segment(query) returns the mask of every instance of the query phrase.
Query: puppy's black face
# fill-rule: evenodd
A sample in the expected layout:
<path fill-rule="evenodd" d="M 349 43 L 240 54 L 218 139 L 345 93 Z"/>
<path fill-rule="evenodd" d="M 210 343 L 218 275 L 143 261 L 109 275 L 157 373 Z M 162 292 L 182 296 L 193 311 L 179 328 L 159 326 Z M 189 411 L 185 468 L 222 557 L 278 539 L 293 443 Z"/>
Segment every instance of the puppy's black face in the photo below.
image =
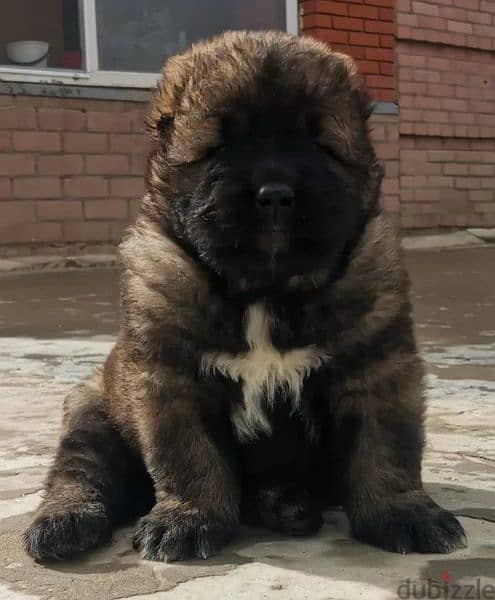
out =
<path fill-rule="evenodd" d="M 332 53 L 323 46 L 314 47 L 312 42 L 274 36 L 276 43 L 270 51 L 266 51 L 266 37 L 255 38 L 257 46 L 238 53 L 239 46 L 225 51 L 225 39 L 217 40 L 218 47 L 180 58 L 170 66 L 155 102 L 156 111 L 150 120 L 160 142 L 158 151 L 151 157 L 148 183 L 150 191 L 156 192 L 158 212 L 162 201 L 167 228 L 207 267 L 229 283 L 245 289 L 277 288 L 314 275 L 332 278 L 338 271 L 347 248 L 356 238 L 365 213 L 376 199 L 379 177 L 372 183 L 375 160 L 366 125 L 367 102 L 353 87 L 350 59 Z"/>
<path fill-rule="evenodd" d="M 175 180 L 180 201 L 173 204 L 186 241 L 197 253 L 201 261 L 221 276 L 231 281 L 242 281 L 249 287 L 270 287 L 283 284 L 292 277 L 325 271 L 330 275 L 336 268 L 346 245 L 356 234 L 361 208 L 359 199 L 349 188 L 341 174 L 345 168 L 331 152 L 318 141 L 318 125 L 294 111 L 274 107 L 270 110 L 250 111 L 239 109 L 216 119 L 219 129 L 218 144 L 206 149 L 205 155 L 190 163 L 178 167 Z M 196 183 L 191 190 L 191 180 Z"/>

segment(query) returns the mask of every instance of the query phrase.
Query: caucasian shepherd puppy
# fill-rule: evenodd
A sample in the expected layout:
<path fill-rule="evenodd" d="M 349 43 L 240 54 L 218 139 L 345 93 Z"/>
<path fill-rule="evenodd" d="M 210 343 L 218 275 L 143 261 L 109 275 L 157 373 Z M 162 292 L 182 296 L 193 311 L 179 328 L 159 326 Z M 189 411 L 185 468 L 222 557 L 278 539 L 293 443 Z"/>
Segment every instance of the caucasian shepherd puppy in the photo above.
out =
<path fill-rule="evenodd" d="M 352 60 L 314 40 L 277 33 L 236 32 L 194 45 L 187 53 L 168 60 L 146 120 L 155 143 L 149 155 L 145 193 L 137 220 L 121 244 L 122 323 L 119 338 L 102 372 L 76 388 L 65 402 L 64 434 L 46 484 L 46 496 L 24 538 L 28 553 L 37 560 L 63 559 L 108 540 L 115 525 L 141 513 L 133 543 L 144 558 L 167 561 L 212 556 L 233 537 L 242 520 L 293 535 L 314 534 L 322 524 L 321 510 L 330 503 L 343 505 L 355 538 L 394 552 L 448 552 L 464 545 L 463 529 L 453 515 L 438 506 L 422 489 L 421 468 L 424 432 L 423 368 L 413 335 L 407 277 L 395 237 L 378 203 L 382 168 L 371 145 L 367 122 L 371 109 Z"/>

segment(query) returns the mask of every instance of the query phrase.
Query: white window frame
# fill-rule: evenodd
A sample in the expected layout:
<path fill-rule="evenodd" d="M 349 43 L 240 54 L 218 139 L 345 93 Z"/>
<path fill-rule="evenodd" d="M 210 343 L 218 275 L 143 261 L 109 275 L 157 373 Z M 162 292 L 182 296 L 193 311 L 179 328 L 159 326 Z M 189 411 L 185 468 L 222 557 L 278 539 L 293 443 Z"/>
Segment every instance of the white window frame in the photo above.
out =
<path fill-rule="evenodd" d="M 85 59 L 85 70 L 60 69 L 48 68 L 42 69 L 18 67 L 6 65 L 0 65 L 0 81 L 22 82 L 43 84 L 92 86 L 101 87 L 139 88 L 148 89 L 154 87 L 159 75 L 155 73 L 99 70 L 98 59 L 98 44 L 96 26 L 96 15 L 95 0 L 80 0 L 80 22 L 82 22 L 82 46 Z M 297 34 L 299 21 L 298 0 L 285 0 L 287 32 Z"/>

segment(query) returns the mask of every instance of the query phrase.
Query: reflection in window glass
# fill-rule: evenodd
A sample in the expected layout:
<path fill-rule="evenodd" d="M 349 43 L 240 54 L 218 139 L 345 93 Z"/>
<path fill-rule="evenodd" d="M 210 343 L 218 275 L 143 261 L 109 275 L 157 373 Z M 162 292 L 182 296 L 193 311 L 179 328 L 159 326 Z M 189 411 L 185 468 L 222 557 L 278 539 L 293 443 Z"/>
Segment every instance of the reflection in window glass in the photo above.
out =
<path fill-rule="evenodd" d="M 78 0 L 0 0 L 0 64 L 28 68 L 50 68 L 81 69 L 83 65 L 81 43 Z"/>
<path fill-rule="evenodd" d="M 167 57 L 183 50 L 194 41 L 230 29 L 286 29 L 285 0 L 96 0 L 99 68 L 103 70 L 150 72 L 158 71 Z"/>

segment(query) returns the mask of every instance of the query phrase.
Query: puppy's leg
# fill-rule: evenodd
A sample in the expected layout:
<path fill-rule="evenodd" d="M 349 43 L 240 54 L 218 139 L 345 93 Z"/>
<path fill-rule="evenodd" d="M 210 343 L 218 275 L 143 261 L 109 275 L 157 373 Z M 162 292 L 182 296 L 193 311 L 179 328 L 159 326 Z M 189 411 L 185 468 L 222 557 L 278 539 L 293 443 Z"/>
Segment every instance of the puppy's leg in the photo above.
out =
<path fill-rule="evenodd" d="M 246 491 L 243 496 L 242 509 L 242 518 L 244 522 L 254 525 L 258 525 L 293 536 L 306 536 L 315 534 L 321 527 L 323 522 L 319 506 L 310 492 L 301 485 L 278 482 L 264 482 Z"/>
<path fill-rule="evenodd" d="M 206 558 L 216 553 L 230 540 L 238 526 L 239 514 L 239 494 L 235 471 L 228 456 L 229 444 L 228 433 L 222 432 L 220 423 L 214 433 L 206 426 L 201 413 L 201 404 L 210 402 L 208 392 L 196 378 L 188 377 L 174 369 L 160 367 L 157 372 L 144 374 L 139 380 L 144 387 L 138 395 L 145 399 L 138 410 L 139 433 L 143 456 L 154 483 L 157 502 L 151 512 L 139 521 L 134 538 L 134 546 L 139 549 L 143 558 L 170 562 L 192 558 Z"/>
<path fill-rule="evenodd" d="M 346 500 L 344 506 L 349 518 L 353 535 L 360 540 L 393 552 L 446 553 L 465 546 L 464 530 L 454 515 L 438 506 L 424 491 L 421 479 L 421 464 L 423 444 L 423 401 L 421 397 L 419 376 L 415 382 L 415 369 L 413 363 L 406 376 L 399 379 L 387 378 L 374 382 L 373 389 L 344 399 L 346 417 L 341 422 L 341 431 L 346 430 L 352 438 L 348 447 L 347 480 Z"/>
<path fill-rule="evenodd" d="M 64 433 L 61 438 L 54 463 L 49 473 L 45 487 L 45 497 L 36 513 L 35 520 L 24 534 L 24 544 L 28 553 L 37 561 L 61 560 L 110 540 L 113 523 L 127 518 L 136 507 L 137 497 L 133 490 L 146 488 L 146 475 L 144 469 L 132 455 L 119 434 L 109 422 L 103 406 L 103 395 L 96 382 L 88 382 L 77 386 L 65 401 Z"/>

